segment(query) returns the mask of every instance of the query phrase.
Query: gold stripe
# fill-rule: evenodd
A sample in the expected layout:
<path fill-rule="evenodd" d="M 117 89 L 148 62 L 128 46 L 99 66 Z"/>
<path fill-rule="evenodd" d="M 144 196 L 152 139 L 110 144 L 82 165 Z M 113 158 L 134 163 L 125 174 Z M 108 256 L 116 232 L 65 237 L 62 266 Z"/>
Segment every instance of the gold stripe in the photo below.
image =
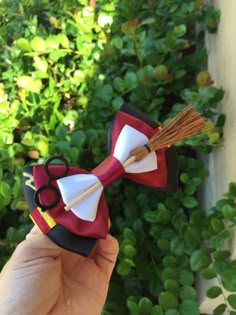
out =
<path fill-rule="evenodd" d="M 36 226 L 37 226 L 41 234 L 43 234 L 43 233 L 34 219 L 31 215 L 30 213 L 29 215 L 31 219 L 35 225 Z"/>
<path fill-rule="evenodd" d="M 36 209 L 38 210 L 40 214 L 46 222 L 50 228 L 52 228 L 57 224 L 54 220 L 48 213 L 44 212 L 39 208 Z"/>
<path fill-rule="evenodd" d="M 38 207 L 37 210 L 43 218 L 46 223 L 47 223 L 50 228 L 52 228 L 57 224 L 46 212 L 42 212 Z M 34 219 L 31 215 L 30 213 L 29 215 L 31 219 L 34 223 L 37 227 L 38 225 Z"/>

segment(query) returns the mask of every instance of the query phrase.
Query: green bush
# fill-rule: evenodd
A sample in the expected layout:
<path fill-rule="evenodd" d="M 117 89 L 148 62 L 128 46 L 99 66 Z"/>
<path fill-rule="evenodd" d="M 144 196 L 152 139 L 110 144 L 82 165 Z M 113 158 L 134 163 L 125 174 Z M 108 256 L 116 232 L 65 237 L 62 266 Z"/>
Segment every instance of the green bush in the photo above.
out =
<path fill-rule="evenodd" d="M 197 157 L 198 152 L 209 153 L 220 144 L 225 117 L 217 113 L 217 103 L 223 98 L 223 91 L 213 86 L 211 77 L 207 70 L 207 53 L 204 44 L 204 31 L 216 32 L 220 12 L 211 6 L 205 6 L 201 0 L 190 0 L 186 2 L 175 0 L 94 1 L 76 0 L 31 0 L 2 0 L 0 6 L 0 43 L 0 68 L 1 72 L 0 95 L 0 163 L 0 208 L 1 266 L 5 262 L 14 248 L 23 238 L 32 225 L 28 217 L 27 205 L 22 194 L 22 168 L 25 164 L 42 163 L 50 155 L 63 152 L 71 163 L 90 170 L 107 156 L 107 129 L 113 116 L 124 102 L 130 103 L 149 115 L 158 122 L 165 122 L 190 103 L 207 118 L 208 131 L 177 144 L 180 169 L 180 183 L 178 191 L 172 195 L 154 194 L 128 181 L 119 180 L 108 187 L 106 193 L 112 223 L 111 232 L 119 239 L 120 249 L 117 266 L 112 279 L 104 315 L 118 315 L 199 314 L 194 285 L 196 272 L 200 272 L 207 279 L 220 275 L 224 286 L 232 291 L 236 289 L 234 279 L 224 267 L 229 265 L 231 274 L 235 274 L 235 265 L 221 249 L 224 240 L 230 236 L 230 227 L 235 224 L 235 185 L 231 184 L 227 198 L 219 201 L 208 216 L 201 211 L 196 195 L 197 189 L 207 174 L 202 163 Z M 226 302 L 234 306 L 234 294 Z M 212 289 L 207 293 L 214 298 L 216 290 Z M 231 226 L 226 226 L 223 219 L 231 220 Z M 207 249 L 204 245 L 207 239 L 211 245 Z"/>

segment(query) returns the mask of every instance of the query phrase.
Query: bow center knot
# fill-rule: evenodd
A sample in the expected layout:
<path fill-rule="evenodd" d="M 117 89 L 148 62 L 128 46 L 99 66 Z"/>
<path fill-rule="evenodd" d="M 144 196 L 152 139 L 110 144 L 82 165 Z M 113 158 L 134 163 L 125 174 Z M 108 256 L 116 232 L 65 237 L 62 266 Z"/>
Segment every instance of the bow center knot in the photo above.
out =
<path fill-rule="evenodd" d="M 113 156 L 110 155 L 100 164 L 94 169 L 92 171 L 93 174 L 96 175 L 104 187 L 105 187 L 111 183 L 124 175 L 125 171 L 125 170 L 122 164 L 118 159 Z"/>

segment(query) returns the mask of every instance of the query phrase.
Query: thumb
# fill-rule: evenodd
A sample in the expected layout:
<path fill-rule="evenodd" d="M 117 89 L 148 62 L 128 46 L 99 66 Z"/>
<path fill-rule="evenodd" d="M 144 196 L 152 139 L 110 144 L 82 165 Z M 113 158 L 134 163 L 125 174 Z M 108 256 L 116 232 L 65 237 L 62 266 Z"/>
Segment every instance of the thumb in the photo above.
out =
<path fill-rule="evenodd" d="M 119 249 L 118 241 L 113 237 L 109 234 L 106 239 L 101 239 L 97 241 L 97 246 L 96 251 L 94 255 L 94 260 L 97 265 L 106 276 L 109 280 L 110 278 L 115 265 Z"/>

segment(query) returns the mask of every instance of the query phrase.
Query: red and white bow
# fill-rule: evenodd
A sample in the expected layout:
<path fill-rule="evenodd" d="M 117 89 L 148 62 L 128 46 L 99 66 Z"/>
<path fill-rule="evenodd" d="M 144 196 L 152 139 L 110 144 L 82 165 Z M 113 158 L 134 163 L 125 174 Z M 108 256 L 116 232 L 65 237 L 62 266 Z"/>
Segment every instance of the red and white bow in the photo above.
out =
<path fill-rule="evenodd" d="M 127 168 L 123 167 L 123 163 L 129 156 L 131 150 L 139 146 L 145 145 L 148 141 L 158 129 L 154 129 L 148 124 L 142 120 L 134 116 L 123 111 L 119 111 L 116 116 L 109 134 L 110 138 L 110 154 L 103 162 L 90 172 L 73 166 L 69 167 L 68 175 L 52 182 L 60 191 L 61 197 L 57 205 L 47 211 L 48 215 L 52 217 L 57 223 L 62 225 L 73 233 L 88 237 L 102 238 L 106 237 L 108 228 L 108 218 L 109 214 L 103 190 L 108 185 L 120 177 L 124 177 L 137 182 L 143 185 L 155 188 L 165 188 L 167 181 L 167 175 L 165 149 L 152 152 L 139 162 L 132 162 Z M 69 204 L 79 195 L 96 182 L 100 182 L 101 186 L 95 191 L 70 208 L 70 211 L 65 211 L 65 205 Z M 34 181 L 36 189 L 47 183 L 47 176 L 42 165 L 36 165 L 34 168 Z M 50 204 L 51 195 L 48 191 L 40 193 L 40 199 L 43 204 Z M 50 165 L 55 170 L 60 169 L 61 165 Z"/>
<path fill-rule="evenodd" d="M 111 182 L 125 174 L 140 174 L 153 171 L 158 169 L 157 156 L 153 151 L 140 161 L 138 162 L 134 162 L 125 168 L 123 164 L 128 158 L 131 150 L 137 147 L 145 145 L 148 141 L 148 137 L 139 131 L 126 124 L 122 129 L 115 144 L 113 152 L 100 166 L 96 168 L 89 174 L 78 174 L 65 177 L 58 180 L 57 181 L 61 194 L 63 200 L 66 205 L 70 204 L 77 197 L 93 185 L 99 181 L 101 185 L 93 192 L 80 201 L 70 209 L 78 218 L 89 221 L 93 221 L 96 219 L 98 204 L 104 188 Z"/>

